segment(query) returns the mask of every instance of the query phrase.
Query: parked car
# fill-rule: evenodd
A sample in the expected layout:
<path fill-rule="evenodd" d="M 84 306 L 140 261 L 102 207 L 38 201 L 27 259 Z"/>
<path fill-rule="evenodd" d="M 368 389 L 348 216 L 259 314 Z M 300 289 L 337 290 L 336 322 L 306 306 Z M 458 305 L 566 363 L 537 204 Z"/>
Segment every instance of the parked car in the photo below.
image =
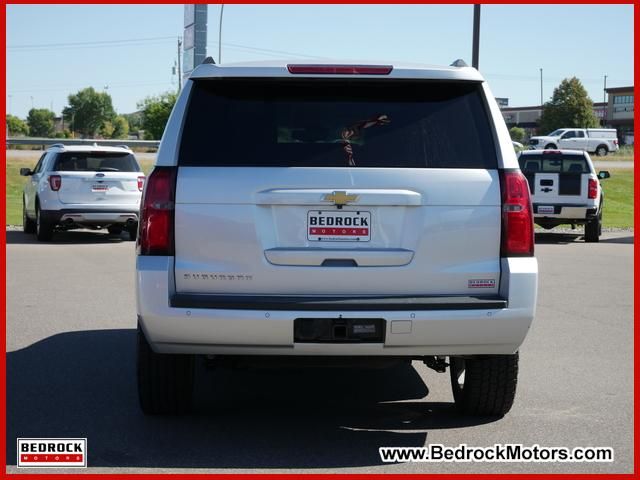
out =
<path fill-rule="evenodd" d="M 552 150 L 536 151 L 528 150 L 520 153 L 519 158 L 520 166 L 529 183 L 532 198 L 535 223 L 546 229 L 550 229 L 562 224 L 585 225 L 585 233 L 584 237 L 586 242 L 598 242 L 602 231 L 602 222 L 604 198 L 600 180 L 611 177 L 608 171 L 602 171 L 596 175 L 592 160 L 587 152 L 574 150 Z"/>
<path fill-rule="evenodd" d="M 133 153 L 126 147 L 84 146 L 67 146 L 58 143 L 45 151 L 33 170 L 21 167 L 20 174 L 29 177 L 23 189 L 23 228 L 25 233 L 35 233 L 39 241 L 50 241 L 55 231 L 82 228 L 100 229 L 107 228 L 110 234 L 120 234 L 123 230 L 127 231 L 131 239 L 136 239 L 140 204 L 145 177 Z"/>
<path fill-rule="evenodd" d="M 584 150 L 599 156 L 605 156 L 610 152 L 616 152 L 619 148 L 617 133 L 616 129 L 594 129 L 564 128 L 556 130 L 545 136 L 535 136 L 530 138 L 529 143 L 529 148 L 537 150 L 550 149 L 552 150 L 561 149 Z"/>
<path fill-rule="evenodd" d="M 173 109 L 143 195 L 136 264 L 138 320 L 137 380 L 140 404 L 144 413 L 173 413 L 187 410 L 192 398 L 195 358 L 227 364 L 252 362 L 264 365 L 269 359 L 288 360 L 300 367 L 315 362 L 375 364 L 419 360 L 438 372 L 450 371 L 455 403 L 466 414 L 503 416 L 512 407 L 517 383 L 518 352 L 534 317 L 538 277 L 529 189 L 519 166 L 503 117 L 482 76 L 473 68 L 405 65 L 283 64 L 202 64 L 192 73 Z"/>

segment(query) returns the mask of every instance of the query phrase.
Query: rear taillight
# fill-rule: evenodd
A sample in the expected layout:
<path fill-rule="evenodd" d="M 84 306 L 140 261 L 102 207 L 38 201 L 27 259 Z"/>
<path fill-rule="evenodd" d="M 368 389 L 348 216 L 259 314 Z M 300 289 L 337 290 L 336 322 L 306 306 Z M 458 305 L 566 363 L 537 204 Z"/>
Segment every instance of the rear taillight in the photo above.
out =
<path fill-rule="evenodd" d="M 176 167 L 156 167 L 146 180 L 147 185 L 143 192 L 138 239 L 138 254 L 143 255 L 151 255 L 172 256 L 174 252 L 174 211 L 176 176 Z"/>
<path fill-rule="evenodd" d="M 375 66 L 377 65 L 296 65 L 290 64 L 286 66 L 290 74 L 315 74 L 358 75 L 387 75 L 392 71 L 393 67 L 389 65 Z"/>
<path fill-rule="evenodd" d="M 62 180 L 60 175 L 53 175 L 49 176 L 49 184 L 52 191 L 59 191 L 61 187 Z"/>
<path fill-rule="evenodd" d="M 140 176 L 137 178 L 137 182 L 138 190 L 142 192 L 143 190 L 145 177 L 144 176 Z"/>
<path fill-rule="evenodd" d="M 598 188 L 598 181 L 595 179 L 590 178 L 589 180 L 588 187 L 588 198 L 591 199 L 595 199 L 597 198 Z"/>
<path fill-rule="evenodd" d="M 525 176 L 518 170 L 502 170 L 500 176 L 502 196 L 502 224 L 501 257 L 534 256 L 534 233 L 532 208 L 528 183 Z"/>
<path fill-rule="evenodd" d="M 613 141 L 614 145 L 616 145 L 617 147 L 618 143 L 618 139 L 614 139 Z"/>

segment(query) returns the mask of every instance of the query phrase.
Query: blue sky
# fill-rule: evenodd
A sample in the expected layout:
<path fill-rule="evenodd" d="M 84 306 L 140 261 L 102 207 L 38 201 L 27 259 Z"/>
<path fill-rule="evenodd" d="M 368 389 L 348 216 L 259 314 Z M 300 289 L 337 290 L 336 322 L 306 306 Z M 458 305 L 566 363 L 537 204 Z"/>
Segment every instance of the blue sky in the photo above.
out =
<path fill-rule="evenodd" d="M 7 5 L 7 111 L 24 118 L 31 106 L 50 108 L 59 113 L 69 94 L 87 86 L 110 92 L 117 112 L 124 113 L 135 111 L 137 102 L 144 97 L 177 88 L 177 78 L 171 74 L 177 55 L 176 39 L 183 31 L 183 5 Z M 447 65 L 459 57 L 471 63 L 472 5 L 226 5 L 224 12 L 223 35 L 223 62 L 280 58 L 329 57 L 339 59 L 400 60 Z M 511 106 L 538 104 L 540 95 L 539 69 L 543 68 L 545 101 L 563 78 L 573 76 L 580 78 L 594 101 L 603 101 L 603 75 L 608 75 L 607 86 L 633 85 L 633 5 L 484 5 L 482 9 L 480 67 L 496 96 L 509 98 Z M 217 62 L 219 5 L 209 5 L 208 52 Z"/>

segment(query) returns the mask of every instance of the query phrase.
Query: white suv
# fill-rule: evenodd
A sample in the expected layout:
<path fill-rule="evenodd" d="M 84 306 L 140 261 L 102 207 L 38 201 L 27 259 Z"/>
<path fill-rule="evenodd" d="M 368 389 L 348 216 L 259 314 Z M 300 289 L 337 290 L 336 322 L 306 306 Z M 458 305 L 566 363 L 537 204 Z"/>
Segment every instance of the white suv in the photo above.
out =
<path fill-rule="evenodd" d="M 587 152 L 579 150 L 530 150 L 519 153 L 519 161 L 521 168 L 529 183 L 532 200 L 535 223 L 546 229 L 550 229 L 562 224 L 585 225 L 585 233 L 584 237 L 586 242 L 598 242 L 602 231 L 604 196 L 599 180 L 611 177 L 608 171 L 602 171 L 596 174 L 591 158 Z"/>
<path fill-rule="evenodd" d="M 314 363 L 383 362 L 420 360 L 440 372 L 450 367 L 455 402 L 465 414 L 503 416 L 512 406 L 517 381 L 518 351 L 534 318 L 538 275 L 529 192 L 499 108 L 479 72 L 467 67 L 278 64 L 215 65 L 207 62 L 195 70 L 176 103 L 162 139 L 156 163 L 144 190 L 137 249 L 138 385 L 141 408 L 148 413 L 172 413 L 187 410 L 192 397 L 194 358 L 200 354 L 212 362 L 264 364 L 267 359 L 288 360 L 298 366 Z"/>
<path fill-rule="evenodd" d="M 35 233 L 39 241 L 51 241 L 54 231 L 84 227 L 96 229 L 106 227 L 111 234 L 119 234 L 126 229 L 132 240 L 136 239 L 140 204 L 145 177 L 133 153 L 126 147 L 84 146 L 68 146 L 57 144 L 49 148 L 40 158 L 34 169 L 22 168 L 19 174 L 29 177 L 23 189 L 23 229 L 25 233 Z"/>

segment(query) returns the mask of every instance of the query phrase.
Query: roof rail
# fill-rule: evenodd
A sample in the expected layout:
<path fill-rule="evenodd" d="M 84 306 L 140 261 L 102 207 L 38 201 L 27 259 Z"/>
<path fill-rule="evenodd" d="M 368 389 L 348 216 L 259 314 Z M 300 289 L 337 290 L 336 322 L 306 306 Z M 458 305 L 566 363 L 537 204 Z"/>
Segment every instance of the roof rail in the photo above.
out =
<path fill-rule="evenodd" d="M 131 150 L 131 149 L 128 145 L 124 144 L 120 145 L 115 146 L 117 147 L 122 148 L 129 150 Z"/>
<path fill-rule="evenodd" d="M 60 143 L 55 143 L 57 144 L 53 144 L 48 148 L 64 148 L 65 146 L 64 144 Z"/>

